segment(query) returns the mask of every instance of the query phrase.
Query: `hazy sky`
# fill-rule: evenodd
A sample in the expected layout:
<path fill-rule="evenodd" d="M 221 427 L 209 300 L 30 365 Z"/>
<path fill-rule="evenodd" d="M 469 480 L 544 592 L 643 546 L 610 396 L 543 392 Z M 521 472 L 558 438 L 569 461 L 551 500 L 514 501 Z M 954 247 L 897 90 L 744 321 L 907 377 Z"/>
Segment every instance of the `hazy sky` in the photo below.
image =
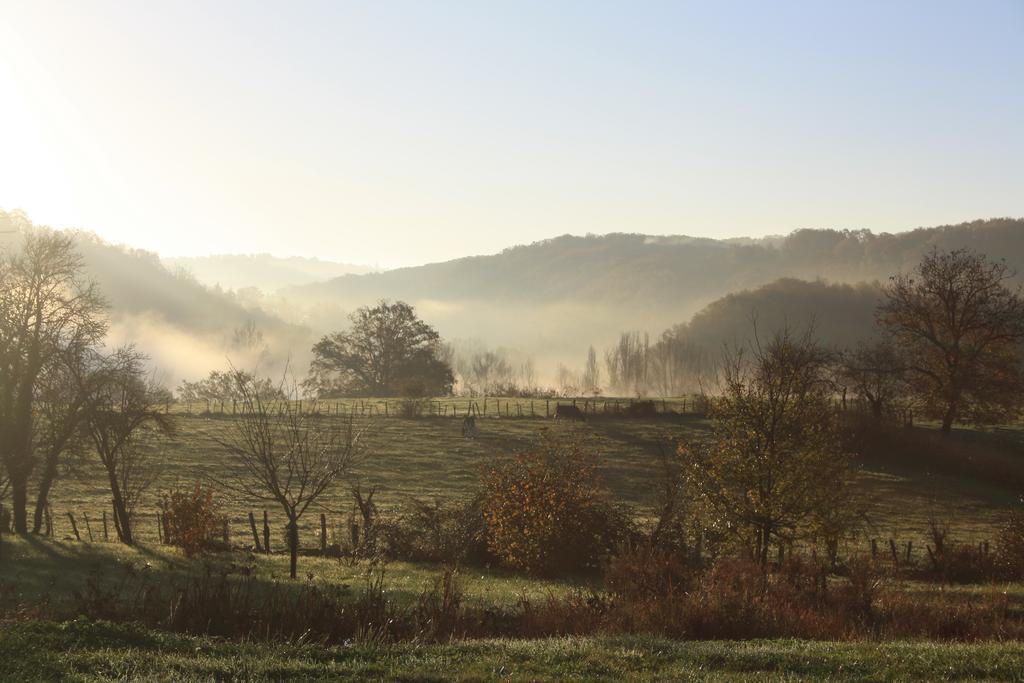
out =
<path fill-rule="evenodd" d="M 35 222 L 92 229 L 104 237 L 170 255 L 266 251 L 393 266 L 445 259 L 566 233 L 623 231 L 723 236 L 776 234 L 800 227 L 868 228 L 881 231 L 1024 213 L 1024 1 L 676 2 L 286 2 L 61 2 L 0 0 L 0 209 L 24 209 Z"/>

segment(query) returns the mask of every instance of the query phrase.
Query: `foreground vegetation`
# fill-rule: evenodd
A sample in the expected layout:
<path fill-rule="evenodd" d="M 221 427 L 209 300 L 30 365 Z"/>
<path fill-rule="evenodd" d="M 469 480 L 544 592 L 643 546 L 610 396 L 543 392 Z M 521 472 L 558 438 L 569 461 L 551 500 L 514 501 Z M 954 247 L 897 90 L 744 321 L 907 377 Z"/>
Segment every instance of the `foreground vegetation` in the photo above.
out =
<path fill-rule="evenodd" d="M 5 625 L 0 631 L 0 679 L 26 681 L 175 680 L 184 681 L 239 680 L 257 681 L 367 679 L 408 680 L 664 680 L 697 681 L 830 680 L 834 681 L 899 680 L 959 681 L 986 680 L 1014 681 L 1024 679 L 1024 650 L 1014 643 L 938 644 L 923 642 L 881 643 L 830 643 L 784 640 L 683 642 L 651 637 L 607 638 L 556 638 L 536 640 L 486 640 L 464 643 L 325 647 L 308 643 L 243 643 L 157 632 L 129 624 L 76 621 L 62 623 L 29 621 Z"/>

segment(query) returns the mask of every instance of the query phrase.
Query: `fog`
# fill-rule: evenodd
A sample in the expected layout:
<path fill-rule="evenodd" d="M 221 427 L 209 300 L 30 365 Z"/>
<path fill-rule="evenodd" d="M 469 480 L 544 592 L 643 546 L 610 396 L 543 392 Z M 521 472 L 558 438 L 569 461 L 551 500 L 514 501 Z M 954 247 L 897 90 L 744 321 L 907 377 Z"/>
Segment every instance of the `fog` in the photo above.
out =
<path fill-rule="evenodd" d="M 315 340 L 346 327 L 350 312 L 383 299 L 406 300 L 447 342 L 459 389 L 475 391 L 492 381 L 480 374 L 494 363 L 501 378 L 542 388 L 580 384 L 590 348 L 594 348 L 606 392 L 659 393 L 688 389 L 723 344 L 747 342 L 754 320 L 765 335 L 784 325 L 800 327 L 813 322 L 820 339 L 835 347 L 851 346 L 872 333 L 880 281 L 912 264 L 928 249 L 965 247 L 1004 258 L 1019 273 L 1024 265 L 1024 220 L 1001 219 L 919 230 L 897 235 L 874 235 L 865 231 L 799 231 L 782 238 L 726 241 L 627 235 L 562 237 L 483 256 L 412 268 L 341 277 L 274 289 L 256 286 L 277 260 L 272 257 L 217 258 L 205 263 L 232 262 L 231 278 L 242 286 L 231 290 L 208 282 L 218 274 L 206 268 L 207 283 L 185 269 L 167 267 L 156 254 L 107 243 L 90 233 L 72 232 L 82 255 L 86 275 L 97 282 L 109 304 L 111 346 L 132 342 L 147 355 L 169 389 L 230 365 L 277 378 L 288 368 L 299 381 L 305 377 Z M 637 335 L 665 377 L 615 382 L 609 356 L 626 334 Z M 21 213 L 0 213 L 0 243 L 7 249 L 18 249 L 18 234 L 41 229 Z"/>

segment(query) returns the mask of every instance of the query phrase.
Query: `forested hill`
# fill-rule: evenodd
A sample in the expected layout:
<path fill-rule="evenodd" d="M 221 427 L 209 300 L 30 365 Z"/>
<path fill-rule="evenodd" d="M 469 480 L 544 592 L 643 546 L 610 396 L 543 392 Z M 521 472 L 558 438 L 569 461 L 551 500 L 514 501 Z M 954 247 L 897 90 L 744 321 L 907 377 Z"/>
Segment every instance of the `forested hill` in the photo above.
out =
<path fill-rule="evenodd" d="M 932 245 L 941 248 L 967 247 L 1005 259 L 1019 271 L 1024 271 L 1024 219 L 995 219 L 950 226 L 919 229 L 896 234 L 874 234 L 868 231 L 799 230 L 785 237 L 750 240 L 716 240 L 678 236 L 662 237 L 634 234 L 576 237 L 567 235 L 505 250 L 500 253 L 364 275 L 347 275 L 326 282 L 293 289 L 293 293 L 311 297 L 327 297 L 350 305 L 384 297 L 412 300 L 424 298 L 456 301 L 481 300 L 543 303 L 553 301 L 599 302 L 612 305 L 654 302 L 688 308 L 740 289 L 754 287 L 785 277 L 850 282 L 883 280 L 896 271 L 909 269 Z"/>
<path fill-rule="evenodd" d="M 285 290 L 293 305 L 336 305 L 348 309 L 384 298 L 409 300 L 447 337 L 476 337 L 551 358 L 578 358 L 588 343 L 607 344 L 620 329 L 660 330 L 686 321 L 707 305 L 734 292 L 760 287 L 785 277 L 839 283 L 883 282 L 894 272 L 910 269 L 927 249 L 968 247 L 1006 261 L 1019 272 L 1024 272 L 1024 219 L 994 219 L 969 223 L 878 235 L 865 231 L 799 230 L 785 237 L 733 240 L 617 234 L 585 237 L 564 236 L 491 254 L 367 275 L 348 275 L 323 283 Z M 777 289 L 766 293 L 785 310 L 785 293 Z"/>
<path fill-rule="evenodd" d="M 707 239 L 619 234 L 581 237 L 563 236 L 490 255 L 364 275 L 348 275 L 318 284 L 291 288 L 276 296 L 248 296 L 205 286 L 187 273 L 165 267 L 156 254 L 108 244 L 90 233 L 74 233 L 91 278 L 96 279 L 110 303 L 113 325 L 110 343 L 134 341 L 167 373 L 168 385 L 199 377 L 230 362 L 274 375 L 289 358 L 292 369 L 303 375 L 312 342 L 320 335 L 345 326 L 347 311 L 383 298 L 406 300 L 447 339 L 476 340 L 489 347 L 503 346 L 535 357 L 542 374 L 552 372 L 558 363 L 578 364 L 591 344 L 604 349 L 624 330 L 645 330 L 655 335 L 673 326 L 708 349 L 733 340 L 755 313 L 765 331 L 784 321 L 798 323 L 815 318 L 820 335 L 832 344 L 850 340 L 869 328 L 877 290 L 869 286 L 837 287 L 831 285 L 883 281 L 892 273 L 911 268 L 928 248 L 968 247 L 1006 261 L 1019 272 L 1024 272 L 1024 220 L 997 219 L 893 234 L 805 229 L 779 238 L 716 241 Z M 22 214 L 0 212 L 0 235 L 0 244 L 14 244 L 18 231 L 37 230 Z M 249 325 L 259 331 L 259 338 L 236 339 L 236 331 Z"/>
<path fill-rule="evenodd" d="M 174 387 L 182 378 L 196 378 L 215 368 L 223 369 L 230 360 L 244 368 L 258 363 L 269 373 L 281 367 L 289 355 L 302 359 L 308 354 L 311 338 L 307 329 L 288 324 L 256 307 L 245 306 L 230 293 L 204 286 L 185 272 L 168 270 L 154 253 L 110 244 L 90 233 L 70 231 L 83 258 L 86 277 L 98 284 L 109 305 L 111 324 L 110 344 L 133 343 L 150 356 L 167 384 Z M 0 247 L 13 248 L 19 243 L 20 234 L 41 230 L 21 214 L 0 212 Z"/>

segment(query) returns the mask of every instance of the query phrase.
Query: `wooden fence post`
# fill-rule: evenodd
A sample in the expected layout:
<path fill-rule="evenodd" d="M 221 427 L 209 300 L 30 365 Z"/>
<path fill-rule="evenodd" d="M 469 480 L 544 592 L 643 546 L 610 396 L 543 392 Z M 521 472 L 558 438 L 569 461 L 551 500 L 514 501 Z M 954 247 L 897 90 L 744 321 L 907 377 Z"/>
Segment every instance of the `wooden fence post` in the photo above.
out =
<path fill-rule="evenodd" d="M 321 551 L 323 556 L 326 556 L 327 552 L 327 530 L 326 515 L 323 513 L 321 513 L 320 518 L 321 540 Z"/>
<path fill-rule="evenodd" d="M 263 527 L 264 547 L 264 551 L 266 554 L 270 554 L 270 530 L 267 510 L 263 510 Z"/>
<path fill-rule="evenodd" d="M 254 515 L 252 511 L 248 511 L 248 517 L 252 534 L 254 541 L 254 545 L 256 552 L 261 553 L 263 552 L 262 545 L 257 529 Z"/>
<path fill-rule="evenodd" d="M 108 533 L 107 513 L 104 509 L 102 516 L 103 539 L 105 543 L 109 540 Z"/>
<path fill-rule="evenodd" d="M 162 513 L 157 513 L 156 518 L 157 518 L 158 534 L 158 542 L 161 544 L 166 544 L 164 532 L 164 521 Z"/>
<path fill-rule="evenodd" d="M 71 524 L 73 532 L 76 538 L 76 540 L 81 541 L 81 538 L 72 512 L 68 511 L 67 514 Z"/>
<path fill-rule="evenodd" d="M 87 513 L 83 513 L 84 518 L 90 543 L 94 542 L 93 534 L 91 530 L 91 525 Z"/>

